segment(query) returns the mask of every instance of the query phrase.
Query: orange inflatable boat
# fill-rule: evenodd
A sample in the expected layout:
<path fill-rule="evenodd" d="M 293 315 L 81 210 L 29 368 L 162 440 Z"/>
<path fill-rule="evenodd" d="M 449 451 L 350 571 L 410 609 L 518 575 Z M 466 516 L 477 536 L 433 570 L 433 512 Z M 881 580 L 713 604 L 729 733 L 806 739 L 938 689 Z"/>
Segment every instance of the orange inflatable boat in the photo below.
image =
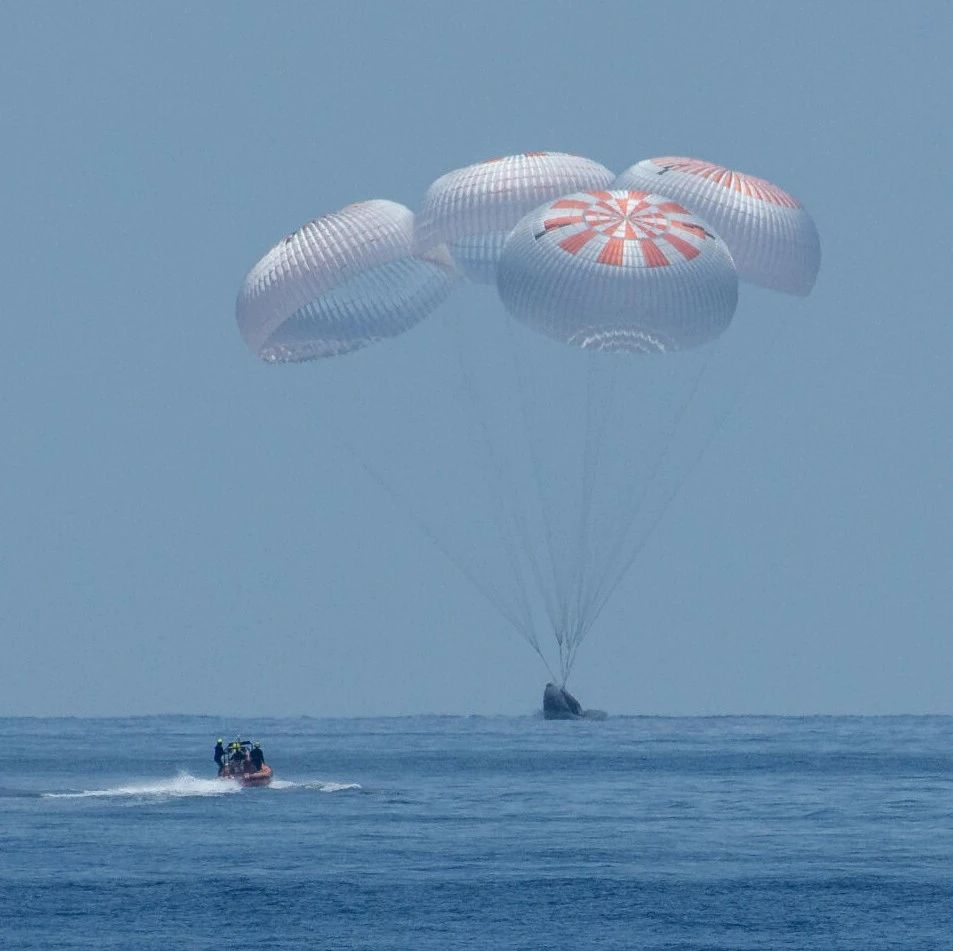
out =
<path fill-rule="evenodd" d="M 249 773 L 244 773 L 237 777 L 244 786 L 265 786 L 270 784 L 273 775 L 271 766 L 263 764 L 260 770 Z"/>
<path fill-rule="evenodd" d="M 221 762 L 218 773 L 219 778 L 235 780 L 248 787 L 267 786 L 271 782 L 273 775 L 272 768 L 264 761 L 257 743 L 253 751 L 249 740 L 236 740 L 229 744 L 227 751 L 222 749 L 221 740 L 216 750 L 216 760 Z M 256 770 L 253 758 L 254 753 L 258 754 L 258 767 Z"/>
<path fill-rule="evenodd" d="M 219 778 L 239 781 L 244 786 L 252 787 L 257 786 L 265 786 L 271 783 L 273 775 L 272 767 L 264 763 L 258 771 L 245 771 L 243 763 L 232 765 L 226 763 L 219 770 Z"/>

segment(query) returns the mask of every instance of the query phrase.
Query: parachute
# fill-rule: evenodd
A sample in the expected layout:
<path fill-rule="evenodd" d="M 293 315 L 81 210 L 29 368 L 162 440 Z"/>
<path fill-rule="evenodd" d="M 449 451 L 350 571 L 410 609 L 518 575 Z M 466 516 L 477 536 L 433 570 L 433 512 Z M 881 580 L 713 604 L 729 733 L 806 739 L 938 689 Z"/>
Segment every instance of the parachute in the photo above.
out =
<path fill-rule="evenodd" d="M 446 244 L 454 260 L 465 275 L 477 283 L 492 284 L 503 245 L 510 231 L 525 214 L 544 202 L 581 189 L 607 187 L 615 175 L 600 164 L 582 157 L 558 152 L 529 152 L 489 160 L 450 172 L 437 179 L 427 190 L 417 216 L 417 242 L 423 248 Z"/>
<path fill-rule="evenodd" d="M 793 196 L 766 180 L 693 158 L 667 156 L 641 161 L 622 172 L 613 183 L 614 188 L 641 189 L 670 197 L 707 221 L 728 246 L 741 279 L 771 289 L 802 296 L 811 293 L 820 265 L 820 247 L 818 234 L 812 218 Z"/>
<path fill-rule="evenodd" d="M 275 245 L 249 272 L 239 294 L 235 312 L 239 330 L 249 348 L 267 362 L 298 362 L 347 353 L 378 340 L 403 333 L 434 309 L 448 295 L 454 280 L 452 264 L 439 246 L 425 256 L 414 254 L 412 211 L 387 199 L 354 203 L 337 212 L 314 219 Z"/>
<path fill-rule="evenodd" d="M 712 340 L 728 326 L 737 302 L 737 278 L 730 254 L 721 239 L 709 231 L 706 223 L 670 200 L 642 191 L 581 191 L 541 206 L 520 221 L 506 241 L 499 269 L 498 288 L 501 299 L 513 315 L 549 335 L 586 348 L 666 352 L 688 348 Z"/>
<path fill-rule="evenodd" d="M 296 362 L 347 353 L 393 337 L 374 364 L 375 386 L 363 388 L 358 408 L 344 371 L 368 372 L 358 356 L 337 374 L 321 374 L 320 418 L 334 428 L 335 397 L 348 407 L 349 427 L 366 408 L 370 435 L 361 447 L 359 431 L 336 432 L 340 443 L 473 584 L 565 688 L 580 645 L 629 571 L 744 387 L 744 374 L 721 357 L 738 301 L 738 276 L 797 294 L 810 291 L 819 265 L 819 242 L 811 219 L 792 197 L 769 183 L 690 159 L 641 162 L 618 177 L 591 159 L 559 153 L 531 152 L 468 166 L 436 179 L 417 213 L 387 200 L 362 202 L 314 220 L 272 248 L 248 273 L 235 307 L 240 332 L 251 350 L 268 363 Z M 478 321 L 466 314 L 465 292 L 472 302 L 486 291 L 457 280 L 460 271 L 474 283 L 494 284 L 500 301 L 484 297 Z M 414 355 L 421 343 L 437 355 L 422 373 Z M 437 310 L 455 286 L 462 306 Z M 434 317 L 407 339 L 400 336 L 430 314 Z"/>

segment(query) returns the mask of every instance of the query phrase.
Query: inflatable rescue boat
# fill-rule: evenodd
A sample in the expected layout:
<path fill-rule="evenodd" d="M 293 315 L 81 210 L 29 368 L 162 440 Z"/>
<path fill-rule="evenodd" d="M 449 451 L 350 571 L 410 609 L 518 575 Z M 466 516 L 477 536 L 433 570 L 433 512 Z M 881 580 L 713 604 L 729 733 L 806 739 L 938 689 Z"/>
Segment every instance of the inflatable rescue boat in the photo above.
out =
<path fill-rule="evenodd" d="M 242 786 L 249 787 L 268 786 L 273 776 L 273 770 L 264 760 L 256 746 L 256 750 L 259 754 L 257 766 L 253 760 L 250 740 L 237 740 L 229 745 L 227 753 L 228 758 L 223 760 L 219 766 L 218 777 L 222 779 L 233 780 L 240 782 Z"/>

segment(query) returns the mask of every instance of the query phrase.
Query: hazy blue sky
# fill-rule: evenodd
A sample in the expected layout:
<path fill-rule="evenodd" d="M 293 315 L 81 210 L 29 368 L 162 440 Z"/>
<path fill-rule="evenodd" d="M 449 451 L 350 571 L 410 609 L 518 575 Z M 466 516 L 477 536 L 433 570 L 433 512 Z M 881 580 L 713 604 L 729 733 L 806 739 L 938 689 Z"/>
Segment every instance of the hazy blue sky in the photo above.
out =
<path fill-rule="evenodd" d="M 582 650 L 572 684 L 584 702 L 621 713 L 953 712 L 951 425 L 953 190 L 950 185 L 953 8 L 947 3 L 481 3 L 7 3 L 0 5 L 0 272 L 4 347 L 0 356 L 0 638 L 4 675 L 0 714 L 527 712 L 537 706 L 545 676 L 538 661 L 365 475 L 315 427 L 318 368 L 265 368 L 246 351 L 234 327 L 234 297 L 246 271 L 271 244 L 309 218 L 361 198 L 386 197 L 414 206 L 431 180 L 451 168 L 514 151 L 556 149 L 587 155 L 618 171 L 645 156 L 693 154 L 777 181 L 811 209 L 822 237 L 823 265 L 815 293 L 805 301 L 744 287 L 738 319 L 784 322 L 780 341 Z M 422 377 L 440 356 L 425 331 L 410 363 Z M 371 401 L 376 383 L 370 362 L 359 386 Z M 495 308 L 491 295 L 449 307 Z"/>

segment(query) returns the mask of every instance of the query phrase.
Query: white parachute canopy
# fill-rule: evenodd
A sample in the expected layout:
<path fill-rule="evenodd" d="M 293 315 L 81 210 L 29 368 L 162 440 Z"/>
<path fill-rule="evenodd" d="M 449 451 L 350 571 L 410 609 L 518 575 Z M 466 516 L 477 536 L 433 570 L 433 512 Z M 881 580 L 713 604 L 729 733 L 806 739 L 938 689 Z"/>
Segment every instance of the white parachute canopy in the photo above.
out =
<path fill-rule="evenodd" d="M 587 158 L 558 152 L 529 152 L 490 160 L 452 171 L 438 178 L 427 190 L 417 215 L 417 244 L 424 249 L 445 243 L 456 264 L 466 276 L 477 283 L 492 284 L 503 245 L 511 230 L 524 215 L 544 202 L 578 190 L 608 187 L 615 175 L 602 165 Z"/>
<path fill-rule="evenodd" d="M 672 200 L 639 190 L 577 192 L 542 205 L 521 220 L 507 240 L 499 267 L 498 290 L 503 303 L 516 318 L 554 338 L 589 349 L 664 352 L 689 348 L 713 339 L 728 327 L 737 303 L 737 275 L 725 244 L 706 223 Z"/>
<path fill-rule="evenodd" d="M 238 295 L 236 315 L 240 333 L 251 350 L 267 362 L 298 362 L 350 352 L 375 341 L 403 333 L 432 311 L 448 295 L 456 275 L 444 248 L 433 247 L 427 255 L 414 254 L 414 215 L 407 207 L 387 200 L 370 200 L 349 205 L 339 211 L 312 220 L 274 246 L 249 272 Z"/>
<path fill-rule="evenodd" d="M 708 222 L 729 248 L 740 278 L 745 281 L 783 292 L 805 296 L 812 290 L 820 265 L 820 245 L 817 230 L 811 217 L 794 197 L 771 182 L 694 158 L 668 156 L 644 160 L 623 171 L 612 184 L 614 188 L 645 190 L 672 198 Z"/>

